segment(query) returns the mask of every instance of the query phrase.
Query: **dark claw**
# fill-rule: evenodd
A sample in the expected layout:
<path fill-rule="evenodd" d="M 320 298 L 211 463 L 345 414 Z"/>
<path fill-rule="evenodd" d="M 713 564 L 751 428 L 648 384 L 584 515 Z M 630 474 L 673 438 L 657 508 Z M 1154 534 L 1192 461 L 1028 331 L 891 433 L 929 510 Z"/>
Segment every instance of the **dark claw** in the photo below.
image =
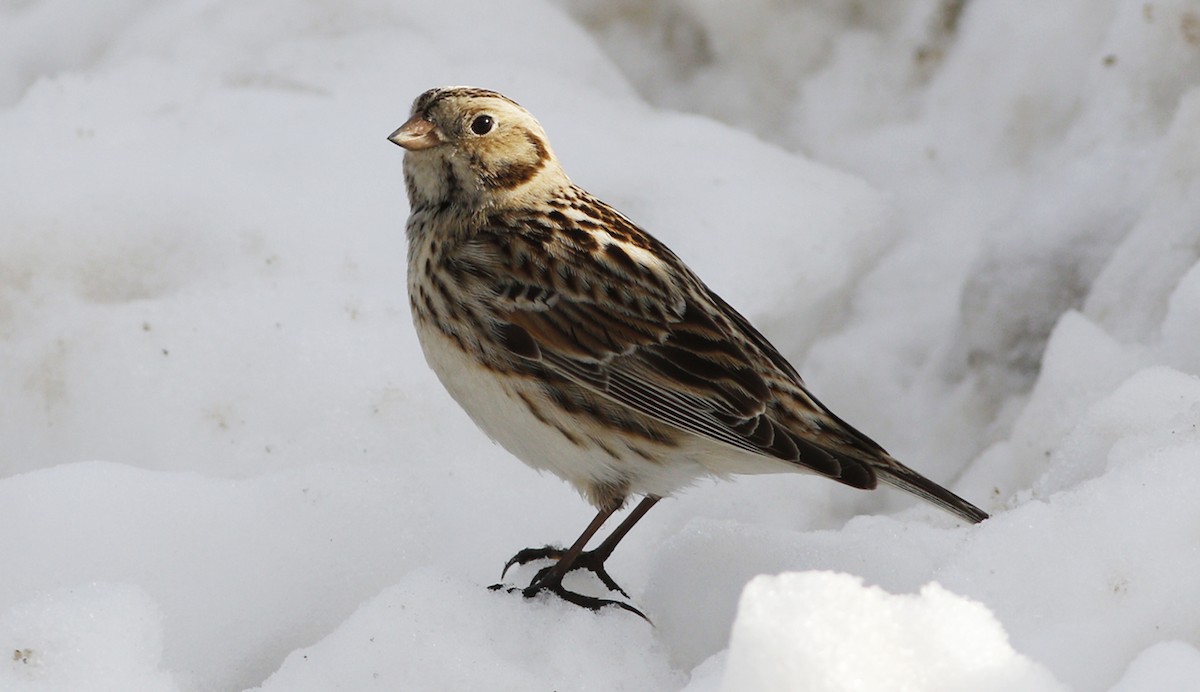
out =
<path fill-rule="evenodd" d="M 503 590 L 509 593 L 521 593 L 524 598 L 533 598 L 539 591 L 544 590 L 550 591 L 561 598 L 575 605 L 587 608 L 594 611 L 598 611 L 605 606 L 616 606 L 637 615 L 652 625 L 652 621 L 639 610 L 628 604 L 615 600 L 594 598 L 568 591 L 558 583 L 558 587 L 547 586 L 529 587 L 522 589 L 498 583 L 486 587 L 491 591 L 498 591 Z"/>
<path fill-rule="evenodd" d="M 594 573 L 597 577 L 610 591 L 614 591 L 619 593 L 626 598 L 630 598 L 626 591 L 617 584 L 608 574 L 604 568 L 604 561 L 596 558 L 594 551 L 587 551 L 580 554 L 572 566 L 572 570 L 579 569 L 586 569 Z"/>
<path fill-rule="evenodd" d="M 626 598 L 630 598 L 627 592 L 616 583 L 605 570 L 602 561 L 592 565 L 590 560 L 585 560 L 590 555 L 585 553 L 577 562 L 577 568 L 582 567 L 588 569 L 594 573 L 597 577 L 610 591 L 614 591 L 619 593 Z"/>
<path fill-rule="evenodd" d="M 604 568 L 604 561 L 597 558 L 595 551 L 585 551 L 580 554 L 565 574 L 578 569 L 586 569 L 594 573 L 604 586 L 609 590 L 619 593 L 626 598 L 630 598 L 627 592 L 614 581 Z M 566 550 L 552 546 L 545 546 L 541 548 L 527 548 L 520 551 L 507 562 L 502 572 L 502 580 L 510 567 L 516 565 L 524 565 L 530 562 L 545 559 L 559 560 Z M 539 570 L 530 584 L 537 584 L 554 565 Z"/>
<path fill-rule="evenodd" d="M 569 603 L 595 611 L 608 606 L 616 606 L 636 615 L 652 625 L 648 617 L 638 609 L 621 601 L 591 597 L 567 590 L 562 586 L 561 577 L 542 582 L 541 576 L 551 568 L 547 568 L 539 573 L 530 586 L 520 590 L 515 588 L 511 588 L 509 592 L 518 591 L 526 598 L 532 598 L 542 591 L 548 591 L 556 595 Z"/>
<path fill-rule="evenodd" d="M 553 564 L 541 568 L 532 579 L 529 586 L 523 589 L 497 584 L 490 586 L 490 590 L 505 590 L 510 593 L 519 592 L 526 598 L 531 598 L 543 591 L 551 592 L 569 603 L 596 611 L 607 606 L 617 606 L 651 622 L 640 610 L 624 602 L 586 596 L 564 589 L 562 579 L 565 574 L 578 569 L 586 569 L 592 572 L 607 589 L 628 598 L 628 593 L 618 585 L 604 569 L 604 560 L 593 551 L 581 552 L 571 566 L 561 574 L 552 574 L 565 553 L 564 549 L 553 546 L 546 546 L 541 548 L 527 548 L 520 551 L 507 561 L 502 572 L 502 579 L 513 565 L 523 565 L 540 560 L 555 560 Z"/>
<path fill-rule="evenodd" d="M 507 561 L 502 572 L 502 580 L 510 568 L 515 565 L 524 565 L 533 561 L 545 559 L 552 559 L 557 560 L 562 557 L 565 551 L 557 547 L 548 545 L 541 548 L 527 548 L 520 551 Z"/>

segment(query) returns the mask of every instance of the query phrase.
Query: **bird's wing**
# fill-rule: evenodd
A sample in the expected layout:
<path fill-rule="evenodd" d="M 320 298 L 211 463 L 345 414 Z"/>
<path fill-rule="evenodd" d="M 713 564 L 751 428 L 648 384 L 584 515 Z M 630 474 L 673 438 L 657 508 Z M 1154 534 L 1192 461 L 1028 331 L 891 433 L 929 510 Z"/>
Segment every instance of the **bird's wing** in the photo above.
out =
<path fill-rule="evenodd" d="M 533 361 L 594 392 L 676 428 L 746 451 L 798 464 L 858 487 L 874 487 L 874 474 L 861 463 L 844 464 L 839 454 L 782 425 L 773 413 L 779 381 L 792 381 L 806 404 L 808 398 L 794 370 L 749 323 L 714 295 L 667 248 L 655 243 L 652 253 L 638 252 L 636 246 L 613 242 L 602 246 L 562 242 L 560 234 L 520 234 L 509 228 L 476 234 L 457 256 L 466 264 L 459 273 L 477 283 L 474 294 L 488 304 L 495 331 L 512 354 Z M 825 419 L 821 405 L 812 401 L 813 426 Z"/>

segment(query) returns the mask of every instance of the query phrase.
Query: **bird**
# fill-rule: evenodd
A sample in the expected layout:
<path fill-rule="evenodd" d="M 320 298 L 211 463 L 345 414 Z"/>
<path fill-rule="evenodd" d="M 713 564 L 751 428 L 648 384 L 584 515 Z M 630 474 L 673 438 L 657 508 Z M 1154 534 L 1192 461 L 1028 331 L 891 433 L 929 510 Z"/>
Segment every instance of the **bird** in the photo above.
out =
<path fill-rule="evenodd" d="M 456 86 L 429 89 L 415 98 L 408 119 L 387 138 L 404 149 L 403 176 L 410 207 L 406 225 L 408 294 L 415 330 L 426 361 L 452 397 L 484 433 L 530 467 L 555 474 L 575 488 L 598 512 L 569 548 L 549 546 L 520 550 L 503 568 L 548 560 L 521 592 L 528 599 L 545 592 L 591 610 L 613 605 L 646 617 L 624 601 L 587 596 L 564 588 L 563 576 L 579 569 L 591 571 L 611 591 L 630 598 L 603 567 L 621 539 L 656 503 L 703 478 L 766 473 L 809 472 L 861 490 L 888 484 L 922 498 L 972 524 L 989 518 L 984 511 L 894 459 L 881 446 L 831 412 L 809 390 L 794 366 L 741 314 L 710 289 L 673 251 L 617 210 L 570 181 L 538 119 L 511 98 L 484 88 Z M 610 517 L 636 497 L 641 500 L 596 548 L 585 548 Z"/>

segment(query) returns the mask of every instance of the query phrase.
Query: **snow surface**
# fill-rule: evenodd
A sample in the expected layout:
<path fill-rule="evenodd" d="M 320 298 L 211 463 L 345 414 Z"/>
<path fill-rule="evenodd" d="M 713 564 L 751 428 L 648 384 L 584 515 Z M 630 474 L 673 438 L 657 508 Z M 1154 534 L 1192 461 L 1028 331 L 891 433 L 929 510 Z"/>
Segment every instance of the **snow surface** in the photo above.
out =
<path fill-rule="evenodd" d="M 1200 188 L 1200 1 L 906 0 L 866 3 L 692 0 L 519 2 L 30 0 L 0 4 L 0 556 L 0 690 L 663 690 L 888 689 L 1159 690 L 1200 688 Z M 995 514 L 972 528 L 891 490 L 865 494 L 800 474 L 703 484 L 655 507 L 608 565 L 655 626 L 615 609 L 593 614 L 560 602 L 486 590 L 517 548 L 572 540 L 593 514 L 562 482 L 532 473 L 478 433 L 425 367 L 409 323 L 404 285 L 402 153 L 385 140 L 423 89 L 442 84 L 480 84 L 510 94 L 541 118 L 570 174 L 658 235 L 781 347 L 827 404 L 909 463 Z"/>
<path fill-rule="evenodd" d="M 1001 626 L 984 606 L 952 594 L 934 583 L 923 587 L 919 595 L 889 595 L 878 587 L 864 587 L 860 579 L 843 574 L 812 572 L 756 577 L 745 587 L 733 628 L 724 688 L 730 692 L 747 689 L 780 692 L 803 690 L 814 692 L 851 690 L 944 691 L 1023 690 L 1027 692 L 1053 692 L 1064 689 L 1046 672 L 1012 650 Z"/>

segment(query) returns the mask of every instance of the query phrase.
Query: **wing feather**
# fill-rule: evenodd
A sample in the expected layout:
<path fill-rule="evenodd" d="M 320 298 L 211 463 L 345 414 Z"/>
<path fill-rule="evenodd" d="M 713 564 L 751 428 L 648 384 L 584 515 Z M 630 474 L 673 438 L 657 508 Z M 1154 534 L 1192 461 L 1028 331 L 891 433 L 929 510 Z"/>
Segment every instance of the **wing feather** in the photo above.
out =
<path fill-rule="evenodd" d="M 571 234 L 545 233 L 545 216 L 537 223 L 505 218 L 482 228 L 458 254 L 462 279 L 477 284 L 467 293 L 477 297 L 477 312 L 494 321 L 493 331 L 511 355 L 540 365 L 557 378 L 564 378 L 662 423 L 740 450 L 798 464 L 857 487 L 874 487 L 875 477 L 869 466 L 819 444 L 797 429 L 816 429 L 812 423 L 798 425 L 777 399 L 787 394 L 823 421 L 825 409 L 807 395 L 797 372 L 749 322 L 714 294 L 671 252 L 630 224 L 619 229 L 621 244 L 644 243 L 646 252 L 610 251 L 618 236 L 603 236 L 624 217 L 604 219 L 603 229 Z M 559 223 L 571 222 L 562 214 Z"/>

